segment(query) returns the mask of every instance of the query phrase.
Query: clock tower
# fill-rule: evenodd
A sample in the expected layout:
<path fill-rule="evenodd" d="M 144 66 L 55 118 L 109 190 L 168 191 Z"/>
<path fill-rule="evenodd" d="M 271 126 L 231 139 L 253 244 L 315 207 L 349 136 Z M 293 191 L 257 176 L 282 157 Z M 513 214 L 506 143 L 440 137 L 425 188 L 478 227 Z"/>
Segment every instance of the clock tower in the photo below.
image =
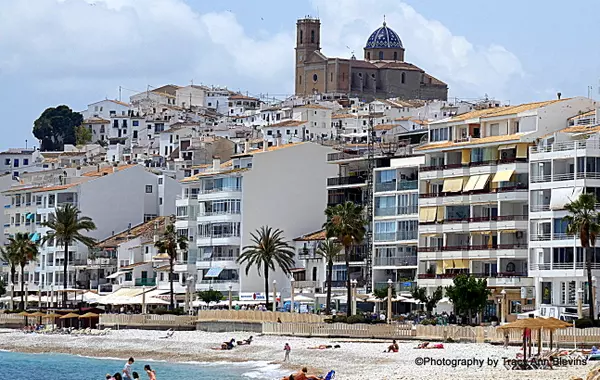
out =
<path fill-rule="evenodd" d="M 306 18 L 297 20 L 296 46 L 295 69 L 295 94 L 306 94 L 307 86 L 307 80 L 310 81 L 310 78 L 306 78 L 305 71 L 305 63 L 315 51 L 320 51 L 320 20 L 318 19 L 307 16 Z M 309 83 L 309 91 L 312 84 Z"/>

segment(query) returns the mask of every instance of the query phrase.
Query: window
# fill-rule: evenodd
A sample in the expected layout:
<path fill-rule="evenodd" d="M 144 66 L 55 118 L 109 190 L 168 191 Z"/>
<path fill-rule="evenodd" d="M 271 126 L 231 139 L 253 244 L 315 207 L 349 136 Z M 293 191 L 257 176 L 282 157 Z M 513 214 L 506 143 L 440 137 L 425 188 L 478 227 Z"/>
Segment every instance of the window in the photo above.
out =
<path fill-rule="evenodd" d="M 153 186 L 151 185 L 146 185 L 145 188 L 145 192 L 148 193 L 152 193 L 153 191 Z"/>
<path fill-rule="evenodd" d="M 379 51 L 379 60 L 383 60 L 384 59 L 384 55 L 383 51 Z"/>
<path fill-rule="evenodd" d="M 163 183 L 163 178 L 161 177 L 159 178 L 158 179 L 158 185 L 162 185 Z"/>
<path fill-rule="evenodd" d="M 14 163 L 13 167 L 17 168 L 18 166 L 19 168 L 19 159 L 14 159 Z"/>
<path fill-rule="evenodd" d="M 397 60 L 397 52 L 394 52 L 393 55 L 393 59 L 396 60 Z M 404 82 L 405 81 L 401 82 L 404 83 Z"/>
<path fill-rule="evenodd" d="M 303 32 L 302 28 L 299 32 L 299 43 L 302 44 L 303 42 Z"/>
<path fill-rule="evenodd" d="M 405 74 L 404 71 L 401 75 L 401 83 L 404 84 L 405 84 L 405 78 L 406 80 L 405 75 Z M 395 52 L 394 54 L 396 54 Z"/>
<path fill-rule="evenodd" d="M 370 52 L 367 52 L 367 60 L 370 60 L 371 59 Z"/>
<path fill-rule="evenodd" d="M 499 136 L 500 134 L 500 128 L 499 123 L 495 123 L 490 125 L 490 136 Z"/>
<path fill-rule="evenodd" d="M 330 81 L 333 82 L 333 72 L 331 72 L 330 75 Z"/>
<path fill-rule="evenodd" d="M 159 205 L 162 205 L 163 203 L 163 198 L 161 197 L 159 197 Z"/>
<path fill-rule="evenodd" d="M 5 160 L 5 164 L 6 166 L 10 166 L 11 160 L 12 159 L 8 158 L 6 159 Z"/>
<path fill-rule="evenodd" d="M 311 30 L 311 43 L 315 43 L 315 31 L 313 30 Z"/>
<path fill-rule="evenodd" d="M 317 82 L 318 78 L 318 75 L 317 74 L 313 74 L 313 81 L 316 82 Z"/>
<path fill-rule="evenodd" d="M 144 214 L 144 222 L 147 222 L 151 220 L 156 218 L 158 216 L 155 214 Z"/>

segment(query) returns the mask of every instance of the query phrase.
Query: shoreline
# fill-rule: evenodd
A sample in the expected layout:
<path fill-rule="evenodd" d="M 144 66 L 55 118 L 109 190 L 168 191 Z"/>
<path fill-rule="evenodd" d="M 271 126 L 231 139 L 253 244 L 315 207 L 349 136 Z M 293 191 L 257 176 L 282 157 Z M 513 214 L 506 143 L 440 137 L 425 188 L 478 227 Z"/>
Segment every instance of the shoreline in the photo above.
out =
<path fill-rule="evenodd" d="M 255 335 L 253 343 L 248 346 L 238 346 L 229 351 L 210 350 L 215 346 L 232 338 L 245 339 L 251 334 L 246 332 L 212 333 L 197 331 L 176 332 L 171 339 L 163 339 L 165 331 L 137 330 L 116 330 L 105 336 L 83 336 L 27 334 L 14 330 L 0 330 L 0 349 L 23 353 L 46 354 L 56 353 L 94 358 L 125 360 L 131 356 L 140 362 L 147 360 L 186 364 L 221 364 L 234 363 L 263 366 L 277 366 L 277 380 L 306 366 L 310 374 L 323 375 L 333 368 L 339 380 L 399 380 L 431 378 L 438 380 L 513 379 L 544 380 L 566 380 L 573 376 L 584 378 L 595 363 L 591 362 L 584 366 L 561 367 L 550 370 L 522 371 L 509 371 L 501 365 L 489 365 L 489 358 L 501 362 L 503 357 L 514 358 L 519 351 L 518 347 L 507 348 L 481 343 L 454 343 L 444 344 L 444 349 L 434 350 L 416 350 L 414 341 L 399 341 L 400 353 L 383 353 L 391 341 L 364 341 L 333 339 L 286 337 L 267 335 Z M 476 358 L 485 364 L 477 366 L 450 366 L 442 364 L 419 365 L 419 358 L 462 360 Z M 283 345 L 288 342 L 292 348 L 289 362 L 283 362 Z M 323 344 L 339 344 L 341 348 L 320 350 L 308 348 Z"/>

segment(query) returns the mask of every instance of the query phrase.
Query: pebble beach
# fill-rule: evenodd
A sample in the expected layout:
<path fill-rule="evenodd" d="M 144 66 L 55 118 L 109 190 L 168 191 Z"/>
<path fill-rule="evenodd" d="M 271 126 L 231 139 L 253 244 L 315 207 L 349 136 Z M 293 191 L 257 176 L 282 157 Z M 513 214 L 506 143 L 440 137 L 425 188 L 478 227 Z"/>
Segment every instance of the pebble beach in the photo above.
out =
<path fill-rule="evenodd" d="M 335 339 L 303 338 L 255 335 L 251 346 L 239 346 L 230 351 L 218 351 L 210 349 L 232 338 L 239 340 L 247 338 L 250 333 L 209 333 L 197 331 L 177 332 L 170 339 L 163 339 L 165 331 L 131 330 L 113 331 L 105 336 L 81 336 L 26 334 L 19 331 L 3 329 L 0 333 L 0 350 L 35 353 L 60 353 L 98 357 L 125 358 L 133 356 L 138 360 L 161 360 L 175 362 L 262 362 L 270 366 L 278 366 L 282 373 L 291 373 L 306 365 L 312 373 L 323 374 L 332 369 L 336 370 L 338 380 L 444 379 L 542 379 L 546 380 L 567 379 L 573 376 L 585 378 L 588 371 L 595 366 L 594 362 L 583 365 L 560 367 L 550 370 L 516 371 L 507 370 L 503 364 L 503 357 L 514 358 L 519 351 L 518 347 L 505 348 L 488 344 L 460 343 L 444 344 L 444 349 L 417 350 L 415 341 L 405 342 L 399 341 L 399 353 L 383 353 L 390 342 Z M 287 341 L 292 347 L 290 362 L 283 363 L 283 346 Z M 341 345 L 336 349 L 308 349 L 322 344 L 329 345 Z"/>

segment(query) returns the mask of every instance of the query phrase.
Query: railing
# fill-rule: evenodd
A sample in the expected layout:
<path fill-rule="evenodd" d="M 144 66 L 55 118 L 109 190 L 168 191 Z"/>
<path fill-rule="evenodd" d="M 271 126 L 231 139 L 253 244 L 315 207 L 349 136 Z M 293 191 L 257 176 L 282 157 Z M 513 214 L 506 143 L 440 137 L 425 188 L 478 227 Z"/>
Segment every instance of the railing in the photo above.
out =
<path fill-rule="evenodd" d="M 312 289 L 319 287 L 319 282 L 317 281 L 309 281 L 303 280 L 301 281 L 295 281 L 294 286 L 296 289 L 309 288 L 314 288 Z"/>
<path fill-rule="evenodd" d="M 198 239 L 208 239 L 212 238 L 214 239 L 225 238 L 236 237 L 240 237 L 240 234 L 238 233 L 223 233 L 225 234 L 213 235 L 198 235 Z"/>
<path fill-rule="evenodd" d="M 318 260 L 322 258 L 322 256 L 316 253 L 316 249 L 310 248 L 305 249 L 307 250 L 303 249 L 299 250 L 297 255 L 298 259 L 303 260 Z"/>
<path fill-rule="evenodd" d="M 488 250 L 518 249 L 527 249 L 528 245 L 524 243 L 513 243 L 511 244 L 483 245 L 459 245 L 455 246 L 427 247 L 419 247 L 418 250 L 420 252 L 435 252 L 458 251 Z"/>
<path fill-rule="evenodd" d="M 452 193 L 445 193 L 441 192 L 437 193 L 423 193 L 419 194 L 419 198 L 451 197 L 454 196 L 476 195 L 483 194 L 491 194 L 511 192 L 515 192 L 526 191 L 529 189 L 528 184 L 523 183 L 509 182 L 505 182 L 502 186 L 495 189 L 487 189 L 481 190 L 467 191 Z"/>
<path fill-rule="evenodd" d="M 484 166 L 493 166 L 497 165 L 498 160 L 488 160 L 484 161 L 470 162 L 469 166 L 471 167 Z"/>
<path fill-rule="evenodd" d="M 568 263 L 529 263 L 529 269 L 532 270 L 585 270 L 587 267 L 587 263 L 583 262 L 572 262 Z M 600 269 L 600 263 L 591 263 L 591 269 L 596 270 Z"/>
<path fill-rule="evenodd" d="M 345 159 L 361 158 L 363 156 L 360 154 L 352 154 L 344 152 L 341 152 L 337 153 L 329 153 L 327 156 L 327 160 L 328 162 L 340 160 Z"/>
<path fill-rule="evenodd" d="M 423 172 L 429 171 L 442 170 L 443 168 L 443 166 L 435 165 L 433 166 L 424 166 L 420 167 L 420 171 Z"/>
<path fill-rule="evenodd" d="M 349 176 L 345 177 L 335 177 L 327 178 L 327 186 L 340 186 L 344 185 L 365 184 L 366 182 L 366 177 L 362 176 Z"/>
<path fill-rule="evenodd" d="M 406 181 L 399 181 L 397 184 L 397 189 L 398 191 L 411 190 L 416 190 L 418 187 L 418 181 L 414 180 L 413 181 L 409 181 L 405 180 Z"/>
<path fill-rule="evenodd" d="M 561 174 L 554 174 L 553 177 L 553 181 L 562 181 L 573 180 L 574 178 L 574 173 L 565 173 Z"/>
<path fill-rule="evenodd" d="M 395 266 L 399 267 L 406 266 L 417 266 L 417 256 L 402 256 L 400 257 L 376 257 L 374 264 L 376 266 Z"/>
<path fill-rule="evenodd" d="M 396 208 L 394 207 L 387 207 L 385 208 L 375 208 L 375 216 L 395 216 L 396 214 Z"/>
<path fill-rule="evenodd" d="M 502 164 L 517 163 L 521 162 L 522 163 L 527 163 L 529 159 L 525 158 L 510 157 L 508 158 L 502 158 L 498 160 L 498 164 Z"/>
<path fill-rule="evenodd" d="M 397 209 L 397 215 L 407 215 L 418 214 L 418 207 L 417 205 L 414 205 L 410 206 L 399 206 Z"/>
<path fill-rule="evenodd" d="M 384 192 L 395 191 L 397 186 L 395 181 L 391 182 L 376 182 L 375 185 L 375 192 Z"/>
<path fill-rule="evenodd" d="M 198 216 L 201 217 L 215 216 L 232 215 L 239 215 L 242 213 L 239 211 L 204 211 L 206 212 L 199 213 Z"/>
<path fill-rule="evenodd" d="M 332 289 L 333 288 L 346 288 L 348 283 L 347 280 L 335 280 L 331 282 Z M 364 287 L 366 285 L 366 281 L 363 279 L 359 279 L 356 286 L 360 288 L 360 287 Z M 327 281 L 323 282 L 323 289 L 327 288 Z"/>
<path fill-rule="evenodd" d="M 530 147 L 530 153 L 534 154 L 541 153 L 556 152 L 560 152 L 569 150 L 590 148 L 593 149 L 600 149 L 600 141 L 574 141 L 572 142 L 561 142 L 552 144 L 548 146 L 544 146 L 538 147 L 536 146 Z"/>
<path fill-rule="evenodd" d="M 212 322 L 216 321 L 239 322 L 270 323 L 282 324 L 309 323 L 313 324 L 322 322 L 327 317 L 323 315 L 301 313 L 297 313 L 262 311 L 238 310 L 200 310 L 196 318 L 196 322 Z"/>
<path fill-rule="evenodd" d="M 411 232 L 403 231 L 398 231 L 396 234 L 396 240 L 400 241 L 409 240 L 414 240 L 418 239 L 418 232 L 416 231 Z"/>
<path fill-rule="evenodd" d="M 239 283 L 239 279 L 203 279 L 197 283 L 202 284 L 209 285 L 214 284 L 232 284 Z"/>
<path fill-rule="evenodd" d="M 549 204 L 535 205 L 535 204 L 530 206 L 530 211 L 533 212 L 537 212 L 550 211 L 550 206 Z"/>
<path fill-rule="evenodd" d="M 387 233 L 375 233 L 374 236 L 374 240 L 377 241 L 395 241 L 396 239 L 396 232 L 391 232 Z"/>
<path fill-rule="evenodd" d="M 181 326 L 194 326 L 197 320 L 196 316 L 157 315 L 154 314 L 101 314 L 99 318 L 99 324 L 103 326 L 133 326 L 142 327 L 146 325 L 151 326 L 180 327 Z"/>
<path fill-rule="evenodd" d="M 222 188 L 203 189 L 199 189 L 199 194 L 209 194 L 223 192 L 241 192 L 243 188 L 239 187 L 220 187 Z"/>
<path fill-rule="evenodd" d="M 204 262 L 219 261 L 235 261 L 240 256 L 238 255 L 234 255 L 230 256 L 230 255 L 225 256 L 219 255 L 213 255 L 210 257 L 201 257 L 198 261 Z"/>
<path fill-rule="evenodd" d="M 575 238 L 575 237 L 576 236 L 565 233 L 554 233 L 553 236 L 552 240 L 571 240 Z"/>
<path fill-rule="evenodd" d="M 333 337 L 374 339 L 372 338 L 388 339 L 408 337 L 413 337 L 416 332 L 411 325 L 405 324 L 380 324 L 372 325 L 366 324 L 316 323 L 263 323 L 263 334 L 270 335 L 287 335 L 311 337 Z M 286 313 L 294 315 L 298 313 Z"/>
<path fill-rule="evenodd" d="M 136 278 L 135 281 L 135 286 L 155 286 L 156 284 L 156 279 L 152 278 Z"/>
<path fill-rule="evenodd" d="M 407 281 L 405 282 L 393 282 L 392 286 L 393 286 L 397 293 L 402 292 L 409 292 L 418 285 L 415 281 Z M 376 282 L 374 287 L 375 289 L 386 288 L 387 290 L 388 284 L 389 283 L 385 282 Z"/>
<path fill-rule="evenodd" d="M 419 224 L 423 225 L 440 223 L 443 224 L 466 223 L 496 222 L 499 221 L 528 221 L 528 215 L 499 215 L 497 216 L 493 216 L 471 217 L 466 216 L 464 217 L 450 218 L 446 218 L 441 221 L 433 222 L 422 222 Z"/>
<path fill-rule="evenodd" d="M 509 272 L 496 272 L 483 273 L 473 272 L 465 272 L 463 273 L 452 273 L 432 274 L 428 273 L 422 274 L 418 274 L 418 279 L 452 279 L 462 274 L 468 275 L 479 278 L 502 278 L 523 277 L 527 277 L 527 273 Z"/>

